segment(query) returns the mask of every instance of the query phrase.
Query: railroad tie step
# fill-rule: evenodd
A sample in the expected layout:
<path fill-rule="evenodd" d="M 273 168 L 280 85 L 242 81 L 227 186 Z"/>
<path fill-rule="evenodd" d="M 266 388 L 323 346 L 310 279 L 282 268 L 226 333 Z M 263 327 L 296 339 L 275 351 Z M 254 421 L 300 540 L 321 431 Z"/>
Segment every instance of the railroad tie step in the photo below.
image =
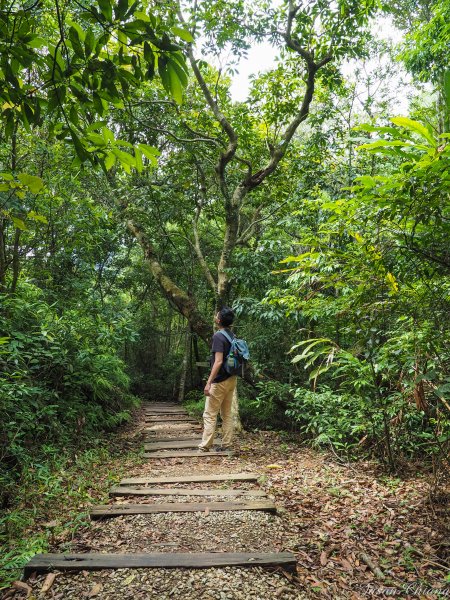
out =
<path fill-rule="evenodd" d="M 55 570 L 64 571 L 72 571 L 129 568 L 211 568 L 236 566 L 237 567 L 259 567 L 272 568 L 281 567 L 287 571 L 294 571 L 296 567 L 295 555 L 289 552 L 261 553 L 240 553 L 218 552 L 208 553 L 151 553 L 117 554 L 90 553 L 82 554 L 39 554 L 33 557 L 24 568 L 25 579 L 35 572 L 42 573 Z"/>
<path fill-rule="evenodd" d="M 183 502 L 179 503 L 171 502 L 166 503 L 134 504 L 100 505 L 92 508 L 90 512 L 91 519 L 120 516 L 125 515 L 148 514 L 175 512 L 203 512 L 232 511 L 248 511 L 250 510 L 276 513 L 276 507 L 274 503 L 268 500 L 251 501 L 241 500 L 232 500 L 234 501 L 210 502 Z"/>
<path fill-rule="evenodd" d="M 118 486 L 112 488 L 109 492 L 109 496 L 128 496 L 132 495 L 141 496 L 222 496 L 237 497 L 241 496 L 260 497 L 267 497 L 265 492 L 260 490 L 230 489 L 222 489 L 218 488 L 210 489 L 188 488 L 166 488 L 144 487 L 134 487 Z"/>
<path fill-rule="evenodd" d="M 149 477 L 123 478 L 118 485 L 130 485 L 151 484 L 182 483 L 215 482 L 219 481 L 223 482 L 228 481 L 257 481 L 261 476 L 261 474 L 248 472 L 243 473 L 229 473 L 220 475 L 214 474 L 207 474 L 197 475 L 193 474 L 182 476 Z"/>
<path fill-rule="evenodd" d="M 174 449 L 193 448 L 197 448 L 199 444 L 200 440 L 196 439 L 189 440 L 173 440 L 161 442 L 144 442 L 144 449 L 153 451 L 165 449 Z M 215 439 L 214 444 L 220 444 L 222 443 L 221 439 Z"/>
<path fill-rule="evenodd" d="M 156 451 L 145 453 L 143 454 L 144 458 L 158 459 L 173 458 L 191 458 L 195 457 L 204 459 L 205 458 L 211 458 L 219 456 L 225 457 L 231 457 L 235 454 L 231 451 L 213 451 L 203 452 L 198 450 L 192 451 L 176 451 L 165 450 L 161 451 Z"/>

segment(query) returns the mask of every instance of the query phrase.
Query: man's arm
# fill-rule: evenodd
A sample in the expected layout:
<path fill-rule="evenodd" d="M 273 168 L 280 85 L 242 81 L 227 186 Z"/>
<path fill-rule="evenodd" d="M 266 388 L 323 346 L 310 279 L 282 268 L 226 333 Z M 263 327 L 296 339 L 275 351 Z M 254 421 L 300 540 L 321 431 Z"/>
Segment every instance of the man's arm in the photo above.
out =
<path fill-rule="evenodd" d="M 219 372 L 223 362 L 223 352 L 215 352 L 215 359 L 211 371 L 204 389 L 204 395 L 209 397 L 210 393 L 210 387 L 212 382 L 217 376 Z"/>

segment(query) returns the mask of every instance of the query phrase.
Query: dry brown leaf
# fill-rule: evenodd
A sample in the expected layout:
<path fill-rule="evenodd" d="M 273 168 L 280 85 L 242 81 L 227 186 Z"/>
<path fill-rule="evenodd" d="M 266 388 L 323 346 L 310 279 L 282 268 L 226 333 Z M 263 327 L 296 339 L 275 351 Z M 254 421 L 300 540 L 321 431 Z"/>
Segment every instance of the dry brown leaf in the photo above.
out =
<path fill-rule="evenodd" d="M 17 580 L 12 583 L 12 587 L 18 590 L 21 590 L 27 592 L 27 596 L 26 597 L 28 598 L 32 591 L 32 587 L 27 584 L 24 582 Z"/>
<path fill-rule="evenodd" d="M 327 564 L 328 560 L 327 553 L 324 551 L 322 551 L 320 557 L 320 562 L 322 566 L 325 566 Z"/>
<path fill-rule="evenodd" d="M 96 583 L 90 591 L 88 595 L 89 598 L 96 596 L 102 591 L 102 587 L 103 587 L 101 583 Z"/>
<path fill-rule="evenodd" d="M 351 572 L 353 571 L 353 567 L 352 566 L 348 560 L 344 558 L 341 558 L 339 561 L 347 571 Z"/>
<path fill-rule="evenodd" d="M 211 510 L 207 507 L 206 509 L 205 507 L 204 515 L 207 516 L 209 515 L 210 511 Z"/>
<path fill-rule="evenodd" d="M 56 573 L 49 573 L 47 576 L 41 589 L 41 593 L 45 593 L 50 589 L 54 582 L 56 577 Z"/>

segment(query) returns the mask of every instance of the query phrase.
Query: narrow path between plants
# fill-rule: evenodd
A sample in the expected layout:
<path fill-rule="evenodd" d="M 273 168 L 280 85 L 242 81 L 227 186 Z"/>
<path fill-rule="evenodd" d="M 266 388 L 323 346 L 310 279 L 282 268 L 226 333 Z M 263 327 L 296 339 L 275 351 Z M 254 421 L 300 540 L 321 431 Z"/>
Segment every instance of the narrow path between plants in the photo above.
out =
<path fill-rule="evenodd" d="M 111 499 L 108 506 L 92 507 L 93 526 L 80 531 L 68 546 L 52 548 L 52 553 L 82 554 L 85 562 L 76 564 L 77 572 L 62 572 L 55 555 L 46 560 L 45 573 L 38 574 L 39 556 L 25 569 L 28 577 L 22 588 L 9 591 L 4 598 L 35 597 L 62 598 L 168 598 L 217 600 L 322 597 L 359 599 L 389 594 L 404 598 L 440 598 L 450 594 L 445 577 L 448 545 L 442 525 L 445 521 L 445 505 L 441 514 L 429 512 L 426 501 L 427 481 L 417 476 L 404 480 L 378 475 L 376 466 L 369 463 L 341 464 L 331 455 L 302 448 L 269 432 L 245 433 L 235 444 L 240 453 L 213 453 L 200 456 L 195 448 L 202 428 L 179 407 L 154 403 L 145 406 L 136 425 L 144 445 L 144 462 L 110 489 Z M 100 555 L 133 555 L 146 564 L 146 568 L 117 568 L 121 563 L 95 564 Z M 264 559 L 273 564 L 278 556 L 281 564 L 271 571 L 258 566 L 216 566 L 222 560 L 258 563 L 264 553 L 271 554 Z M 155 560 L 155 552 L 164 560 L 149 568 L 148 559 Z M 212 566 L 198 569 L 202 560 Z M 295 555 L 296 563 L 294 571 L 290 554 Z"/>

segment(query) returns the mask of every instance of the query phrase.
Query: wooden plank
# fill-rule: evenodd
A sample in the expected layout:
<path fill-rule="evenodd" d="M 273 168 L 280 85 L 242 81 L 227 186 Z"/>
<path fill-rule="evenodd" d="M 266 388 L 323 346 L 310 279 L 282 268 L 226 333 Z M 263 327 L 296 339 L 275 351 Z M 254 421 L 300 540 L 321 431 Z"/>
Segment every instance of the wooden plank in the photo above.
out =
<path fill-rule="evenodd" d="M 143 431 L 146 433 L 151 433 L 156 434 L 160 433 L 169 434 L 169 433 L 186 435 L 189 434 L 197 434 L 201 432 L 203 428 L 199 425 L 193 425 L 191 424 L 180 427 L 181 424 L 174 424 L 177 426 L 175 428 L 166 424 L 163 428 L 159 427 L 158 425 L 144 428 Z"/>
<path fill-rule="evenodd" d="M 180 414 L 187 415 L 188 413 L 185 409 L 179 408 L 153 408 L 149 409 L 146 409 L 145 411 L 147 415 L 158 414 L 176 414 L 174 415 Z"/>
<path fill-rule="evenodd" d="M 180 437 L 166 437 L 148 436 L 144 439 L 144 443 L 157 443 L 166 442 L 195 441 L 199 442 L 203 439 L 198 434 L 194 433 L 190 436 L 184 435 Z M 221 443 L 219 440 L 215 443 Z"/>
<path fill-rule="evenodd" d="M 42 573 L 55 570 L 64 571 L 94 570 L 128 568 L 206 568 L 231 566 L 248 567 L 281 567 L 285 570 L 292 571 L 296 569 L 295 555 L 289 552 L 269 553 L 231 553 L 225 552 L 203 553 L 177 553 L 159 552 L 157 553 L 114 554 L 91 553 L 81 554 L 39 554 L 33 557 L 24 568 L 24 576 L 28 577 L 34 572 Z"/>
<path fill-rule="evenodd" d="M 168 495 L 191 496 L 222 496 L 237 497 L 242 496 L 263 497 L 267 497 L 264 491 L 260 490 L 225 489 L 208 489 L 186 488 L 142 488 L 120 486 L 110 489 L 109 496 L 126 496 L 130 495 L 143 496 L 161 496 Z"/>
<path fill-rule="evenodd" d="M 271 501 L 265 500 L 255 501 L 235 500 L 233 501 L 211 502 L 192 502 L 141 504 L 127 504 L 105 505 L 94 506 L 90 513 L 91 519 L 123 515 L 148 514 L 176 512 L 203 512 L 207 510 L 211 512 L 224 511 L 256 510 L 270 512 L 276 512 L 276 507 Z"/>
<path fill-rule="evenodd" d="M 157 423 L 168 422 L 166 423 L 178 422 L 199 423 L 199 420 L 186 416 L 162 416 L 158 417 L 153 416 L 145 418 L 146 422 Z"/>
<path fill-rule="evenodd" d="M 144 446 L 145 450 L 152 451 L 167 449 L 197 448 L 199 444 L 199 440 L 187 440 L 183 441 L 179 440 L 166 441 L 166 442 L 145 443 Z M 215 439 L 213 444 L 221 444 L 221 439 Z"/>
<path fill-rule="evenodd" d="M 151 403 L 144 403 L 142 406 L 145 408 L 183 408 L 181 404 L 177 403 L 159 402 L 155 402 Z"/>
<path fill-rule="evenodd" d="M 120 481 L 119 485 L 130 485 L 172 483 L 216 482 L 219 481 L 257 481 L 261 476 L 261 474 L 255 473 L 237 473 L 233 474 L 224 474 L 220 475 L 210 474 L 180 476 L 158 477 L 147 477 L 125 478 Z"/>
<path fill-rule="evenodd" d="M 233 456 L 233 453 L 229 451 L 211 451 L 207 452 L 195 451 L 177 451 L 166 451 L 145 453 L 143 454 L 144 458 L 160 459 L 169 458 L 192 458 L 190 457 L 205 458 L 219 456 L 227 456 L 229 457 Z"/>

